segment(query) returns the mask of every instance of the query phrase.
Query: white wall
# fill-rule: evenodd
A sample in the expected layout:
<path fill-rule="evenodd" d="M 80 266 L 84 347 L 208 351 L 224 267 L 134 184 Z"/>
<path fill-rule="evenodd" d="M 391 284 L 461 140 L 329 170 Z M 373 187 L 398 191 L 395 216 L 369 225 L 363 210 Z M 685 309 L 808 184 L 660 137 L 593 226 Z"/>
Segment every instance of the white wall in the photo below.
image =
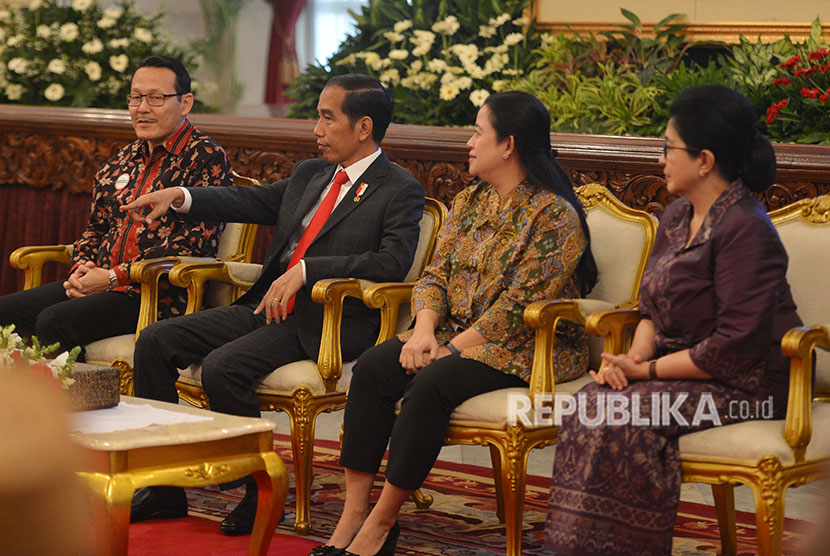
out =
<path fill-rule="evenodd" d="M 244 0 L 237 21 L 236 56 L 235 73 L 236 79 L 244 86 L 237 112 L 257 114 L 263 110 L 266 78 L 267 56 L 272 16 L 271 4 L 265 0 Z M 147 14 L 165 13 L 163 20 L 177 44 L 185 44 L 190 40 L 204 37 L 205 30 L 199 0 L 136 0 L 137 7 Z M 193 74 L 194 78 L 204 81 L 210 78 L 204 67 Z"/>

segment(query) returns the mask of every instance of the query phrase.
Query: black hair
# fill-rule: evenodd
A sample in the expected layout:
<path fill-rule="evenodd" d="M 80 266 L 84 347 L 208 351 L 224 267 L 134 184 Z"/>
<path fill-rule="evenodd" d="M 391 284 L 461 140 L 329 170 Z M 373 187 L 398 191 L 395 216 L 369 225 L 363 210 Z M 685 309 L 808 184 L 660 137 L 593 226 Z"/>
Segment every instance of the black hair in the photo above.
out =
<path fill-rule="evenodd" d="M 391 94 L 378 80 L 367 75 L 352 73 L 332 77 L 326 82 L 326 87 L 335 86 L 344 89 L 346 93 L 341 109 L 348 118 L 352 126 L 362 117 L 367 116 L 373 121 L 373 139 L 376 144 L 380 144 L 391 121 L 393 106 Z"/>
<path fill-rule="evenodd" d="M 669 117 L 676 131 L 689 149 L 698 150 L 706 149 L 712 152 L 721 177 L 730 182 L 740 178 L 752 192 L 762 192 L 773 183 L 776 173 L 775 153 L 768 139 L 757 130 L 757 116 L 749 100 L 741 93 L 722 85 L 702 85 L 687 88 L 674 99 L 669 110 Z"/>
<path fill-rule="evenodd" d="M 554 192 L 570 204 L 577 212 L 586 240 L 586 246 L 576 270 L 582 297 L 586 296 L 597 282 L 598 270 L 591 249 L 590 233 L 584 208 L 574 190 L 572 182 L 555 157 L 557 153 L 551 149 L 550 138 L 550 115 L 543 103 L 531 94 L 518 91 L 508 91 L 490 95 L 484 102 L 490 112 L 489 119 L 500 141 L 512 136 L 521 163 L 527 174 L 528 181 L 534 186 Z"/>
<path fill-rule="evenodd" d="M 176 77 L 175 82 L 175 87 L 176 93 L 180 96 L 191 92 L 191 78 L 188 72 L 182 63 L 177 59 L 167 56 L 152 55 L 139 61 L 136 70 L 145 67 L 167 68 L 174 72 Z"/>

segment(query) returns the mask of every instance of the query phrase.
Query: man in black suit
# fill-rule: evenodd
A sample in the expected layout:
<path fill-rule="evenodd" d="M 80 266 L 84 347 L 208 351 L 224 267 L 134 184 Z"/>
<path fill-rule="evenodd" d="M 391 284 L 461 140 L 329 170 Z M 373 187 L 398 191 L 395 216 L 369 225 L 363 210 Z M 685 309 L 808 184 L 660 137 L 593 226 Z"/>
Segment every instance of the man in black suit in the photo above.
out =
<path fill-rule="evenodd" d="M 179 369 L 201 360 L 203 385 L 213 410 L 243 416 L 260 416 L 258 401 L 252 386 L 255 380 L 290 362 L 318 357 L 324 309 L 309 298 L 314 282 L 327 277 L 353 277 L 377 281 L 402 281 L 413 260 L 424 202 L 424 188 L 412 175 L 389 161 L 379 147 L 391 118 L 392 102 L 387 91 L 373 78 L 355 73 L 330 79 L 318 100 L 319 117 L 314 131 L 323 159 L 308 159 L 297 164 L 289 178 L 259 187 L 228 187 L 202 191 L 195 188 L 175 188 L 152 193 L 122 207 L 139 220 L 151 221 L 171 209 L 205 221 L 230 221 L 277 225 L 263 264 L 263 272 L 251 289 L 231 306 L 212 309 L 154 324 L 141 332 L 135 348 L 135 387 L 137 396 L 177 403 L 176 383 Z M 375 341 L 380 317 L 356 300 L 346 300 L 341 339 L 344 360 L 354 359 Z M 135 493 L 131 520 L 187 515 L 187 504 L 183 488 L 154 487 Z M 251 478 L 244 500 L 222 521 L 221 529 L 228 534 L 250 533 L 256 508 L 256 486 Z M 151 209 L 146 217 L 139 213 Z"/>

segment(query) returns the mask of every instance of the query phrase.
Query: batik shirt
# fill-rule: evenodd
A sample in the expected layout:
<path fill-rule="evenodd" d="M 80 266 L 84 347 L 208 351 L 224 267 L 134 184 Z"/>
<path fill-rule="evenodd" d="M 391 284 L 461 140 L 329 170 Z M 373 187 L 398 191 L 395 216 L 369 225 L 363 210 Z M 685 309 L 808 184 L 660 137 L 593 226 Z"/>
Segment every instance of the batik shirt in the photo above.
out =
<path fill-rule="evenodd" d="M 786 277 L 788 257 L 776 231 L 764 209 L 738 180 L 719 196 L 710 208 L 701 226 L 687 247 L 693 205 L 683 197 L 666 207 L 658 231 L 657 238 L 641 284 L 640 311 L 642 316 L 653 321 L 656 329 L 656 344 L 660 354 L 689 349 L 692 361 L 716 380 L 748 392 L 770 391 L 776 395 L 776 405 L 785 403 L 788 380 L 788 365 L 780 351 L 780 340 L 788 329 L 801 325 Z"/>
<path fill-rule="evenodd" d="M 117 291 L 132 295 L 140 295 L 140 286 L 129 279 L 132 262 L 166 256 L 215 256 L 223 224 L 196 221 L 184 214 L 168 211 L 152 223 L 136 222 L 119 207 L 134 200 L 140 195 L 175 186 L 198 187 L 231 185 L 232 181 L 231 167 L 227 155 L 219 144 L 185 121 L 173 135 L 150 152 L 148 142 L 140 139 L 124 147 L 97 172 L 94 178 L 92 207 L 89 224 L 74 245 L 72 272 L 80 264 L 90 260 L 101 268 L 114 269 L 118 279 Z M 161 281 L 159 295 L 159 311 L 162 316 L 182 314 L 185 302 L 183 291 L 178 289 L 171 293 L 168 282 Z"/>
<path fill-rule="evenodd" d="M 536 300 L 579 297 L 579 288 L 574 272 L 587 243 L 577 213 L 567 202 L 552 192 L 522 183 L 502 199 L 492 186 L 481 183 L 464 189 L 455 199 L 449 217 L 440 232 L 433 260 L 415 286 L 412 295 L 412 313 L 431 308 L 440 316 L 435 337 L 440 341 L 447 341 L 472 326 L 488 340 L 485 344 L 462 350 L 462 356 L 481 362 L 503 372 L 529 380 L 535 343 L 533 332 L 524 325 L 523 316 L 526 306 Z M 557 382 L 583 374 L 587 367 L 587 344 L 583 329 L 562 324 L 557 330 L 555 355 Z M 405 341 L 410 335 L 409 331 L 399 337 Z"/>

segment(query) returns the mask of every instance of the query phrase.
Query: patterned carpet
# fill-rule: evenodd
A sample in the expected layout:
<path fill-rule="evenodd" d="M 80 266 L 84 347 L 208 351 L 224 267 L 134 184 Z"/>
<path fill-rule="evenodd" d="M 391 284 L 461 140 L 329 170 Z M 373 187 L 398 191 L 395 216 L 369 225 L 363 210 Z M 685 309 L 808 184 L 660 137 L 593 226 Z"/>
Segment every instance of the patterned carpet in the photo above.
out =
<path fill-rule="evenodd" d="M 435 498 L 432 507 L 421 511 L 411 503 L 405 504 L 400 519 L 402 532 L 396 553 L 413 556 L 481 556 L 505 554 L 504 528 L 497 520 L 491 469 L 479 467 L 440 462 L 428 477 L 424 490 Z M 312 491 L 312 525 L 315 533 L 308 538 L 324 540 L 333 529 L 343 504 L 344 492 L 342 469 L 337 465 L 338 447 L 334 442 L 318 441 L 315 454 L 315 476 Z M 679 556 L 708 556 L 718 554 L 720 549 L 717 524 L 713 507 L 687 502 L 681 502 L 675 530 L 673 554 Z M 531 475 L 528 481 L 524 520 L 523 554 L 530 556 L 546 554 L 542 547 L 549 478 Z M 242 496 L 239 490 L 220 491 L 210 486 L 208 490 L 194 489 L 188 492 L 192 515 L 220 521 Z M 782 554 L 800 554 L 810 527 L 806 522 L 788 519 L 785 525 Z M 754 514 L 737 512 L 738 555 L 745 556 L 755 553 Z M 275 435 L 275 448 L 291 472 L 291 455 L 289 439 L 284 435 Z M 286 508 L 286 520 L 279 526 L 278 533 L 293 534 L 293 481 Z"/>

